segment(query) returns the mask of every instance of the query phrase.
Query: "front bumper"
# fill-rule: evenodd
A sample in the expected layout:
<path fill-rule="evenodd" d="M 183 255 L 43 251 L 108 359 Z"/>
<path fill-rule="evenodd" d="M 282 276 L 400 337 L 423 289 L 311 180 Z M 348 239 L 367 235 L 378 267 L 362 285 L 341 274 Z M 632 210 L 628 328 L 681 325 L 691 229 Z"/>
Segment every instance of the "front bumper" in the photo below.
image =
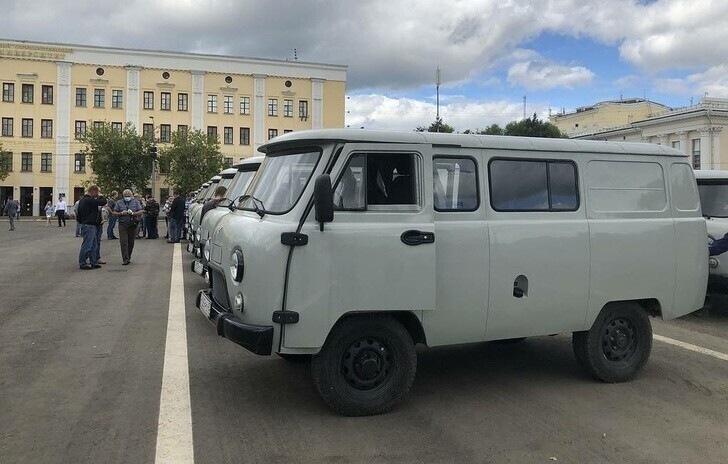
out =
<path fill-rule="evenodd" d="M 216 328 L 219 335 L 241 346 L 258 355 L 270 355 L 272 351 L 273 330 L 273 326 L 266 326 L 246 324 L 216 303 L 213 298 L 210 290 L 201 290 L 196 299 L 196 307 L 202 311 L 200 304 L 204 293 L 206 298 L 210 301 L 210 312 L 209 319 Z M 203 316 L 207 316 L 203 311 Z"/>

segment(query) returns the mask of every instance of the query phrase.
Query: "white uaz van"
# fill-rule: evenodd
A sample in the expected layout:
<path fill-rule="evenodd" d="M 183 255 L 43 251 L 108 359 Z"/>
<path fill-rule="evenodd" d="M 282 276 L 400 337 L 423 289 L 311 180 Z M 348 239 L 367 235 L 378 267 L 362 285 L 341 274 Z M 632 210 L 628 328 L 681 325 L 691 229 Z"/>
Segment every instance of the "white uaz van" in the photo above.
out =
<path fill-rule="evenodd" d="M 694 172 L 697 181 L 703 215 L 706 219 L 709 243 L 722 237 L 728 233 L 728 171 L 710 170 L 699 170 Z M 709 291 L 715 293 L 728 293 L 728 254 L 725 253 L 711 258 L 711 263 L 709 281 Z"/>
<path fill-rule="evenodd" d="M 416 371 L 416 343 L 434 346 L 572 332 L 575 358 L 592 376 L 607 382 L 622 382 L 636 375 L 650 356 L 652 337 L 649 315 L 672 319 L 702 307 L 708 276 L 708 252 L 695 179 L 685 154 L 659 145 L 509 137 L 337 130 L 288 133 L 259 148 L 266 156 L 238 210 L 218 221 L 209 241 L 210 289 L 199 293 L 197 306 L 223 336 L 260 355 L 277 353 L 286 358 L 312 354 L 312 376 L 319 393 L 330 407 L 344 415 L 379 414 L 391 408 L 410 390 Z"/>
<path fill-rule="evenodd" d="M 192 226 L 192 221 L 193 219 L 201 209 L 205 202 L 214 196 L 214 192 L 222 179 L 222 175 L 218 174 L 214 176 L 207 182 L 208 186 L 206 189 L 202 189 L 200 193 L 188 207 L 188 216 L 186 225 L 185 225 L 188 238 L 192 238 L 188 241 L 187 250 L 189 252 L 193 252 L 194 234 L 194 230 Z"/>
<path fill-rule="evenodd" d="M 217 223 L 221 217 L 230 212 L 231 208 L 248 188 L 263 159 L 261 156 L 247 158 L 234 166 L 237 171 L 227 190 L 224 200 L 216 207 L 207 212 L 203 218 L 201 208 L 200 213 L 199 225 L 192 239 L 195 252 L 196 258 L 191 265 L 193 271 L 202 276 L 206 276 L 206 271 L 207 259 L 203 251 L 206 243 L 209 237 L 209 233 Z"/>

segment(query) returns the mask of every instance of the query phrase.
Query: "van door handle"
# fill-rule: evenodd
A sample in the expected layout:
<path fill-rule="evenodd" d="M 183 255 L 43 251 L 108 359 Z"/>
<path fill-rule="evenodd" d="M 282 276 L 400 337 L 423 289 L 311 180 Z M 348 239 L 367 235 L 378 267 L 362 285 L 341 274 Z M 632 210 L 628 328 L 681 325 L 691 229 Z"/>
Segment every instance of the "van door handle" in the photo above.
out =
<path fill-rule="evenodd" d="M 430 243 L 434 243 L 435 239 L 435 236 L 433 232 L 427 232 L 416 230 L 409 230 L 402 233 L 400 238 L 403 243 L 407 245 L 414 246 L 422 244 Z"/>

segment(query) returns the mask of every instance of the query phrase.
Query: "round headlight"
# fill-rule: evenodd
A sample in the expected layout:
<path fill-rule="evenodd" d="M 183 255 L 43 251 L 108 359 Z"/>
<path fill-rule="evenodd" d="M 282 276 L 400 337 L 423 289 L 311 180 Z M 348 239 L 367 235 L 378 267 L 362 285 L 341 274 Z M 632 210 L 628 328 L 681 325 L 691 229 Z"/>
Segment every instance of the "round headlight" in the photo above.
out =
<path fill-rule="evenodd" d="M 234 301 L 234 309 L 238 311 L 243 311 L 243 297 L 242 293 L 239 293 L 235 296 Z"/>
<path fill-rule="evenodd" d="M 203 254 L 205 259 L 209 262 L 210 260 L 210 247 L 209 243 L 205 243 L 202 245 L 203 249 Z"/>
<path fill-rule="evenodd" d="M 230 274 L 232 279 L 236 282 L 240 282 L 242 279 L 244 270 L 243 255 L 241 250 L 238 249 L 233 251 L 231 255 Z"/>

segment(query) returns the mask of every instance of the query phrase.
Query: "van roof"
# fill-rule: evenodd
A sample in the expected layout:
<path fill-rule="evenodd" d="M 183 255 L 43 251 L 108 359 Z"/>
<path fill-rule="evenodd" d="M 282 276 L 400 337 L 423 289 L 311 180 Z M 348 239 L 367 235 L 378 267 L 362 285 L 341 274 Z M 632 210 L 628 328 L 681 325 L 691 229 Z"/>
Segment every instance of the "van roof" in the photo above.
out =
<path fill-rule="evenodd" d="M 238 171 L 244 171 L 257 170 L 257 169 L 264 159 L 264 156 L 256 156 L 252 157 L 246 158 L 233 166 Z"/>
<path fill-rule="evenodd" d="M 226 179 L 233 178 L 238 171 L 237 168 L 231 167 L 232 168 L 227 168 L 220 172 L 219 176 Z"/>
<path fill-rule="evenodd" d="M 638 154 L 643 155 L 687 157 L 684 153 L 670 147 L 648 143 L 595 141 L 586 140 L 542 138 L 486 135 L 391 131 L 344 129 L 324 129 L 291 132 L 277 137 L 257 149 L 263 153 L 304 141 L 313 143 L 325 141 L 376 143 L 428 144 L 435 146 L 446 146 L 528 151 L 553 151 L 581 153 Z"/>
<path fill-rule="evenodd" d="M 728 171 L 724 170 L 696 170 L 694 171 L 696 179 L 724 179 L 728 180 Z"/>

